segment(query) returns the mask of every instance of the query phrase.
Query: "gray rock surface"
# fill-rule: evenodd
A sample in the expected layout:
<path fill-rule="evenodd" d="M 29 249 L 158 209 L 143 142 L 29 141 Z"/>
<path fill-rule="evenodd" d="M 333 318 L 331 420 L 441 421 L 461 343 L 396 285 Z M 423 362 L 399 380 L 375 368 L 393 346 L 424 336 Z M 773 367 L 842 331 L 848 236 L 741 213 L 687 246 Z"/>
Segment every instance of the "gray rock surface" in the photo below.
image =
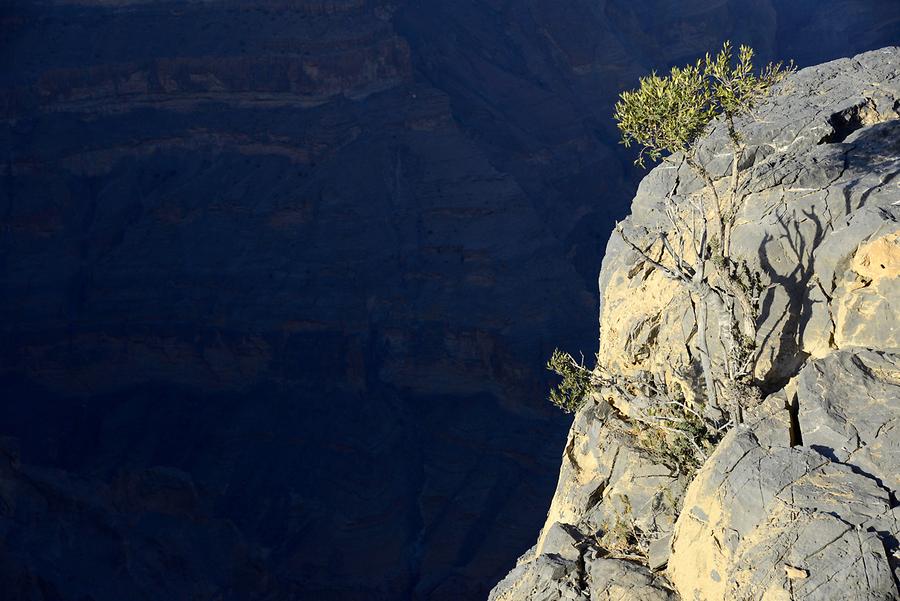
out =
<path fill-rule="evenodd" d="M 746 423 L 729 433 L 686 488 L 670 484 L 677 520 L 673 528 L 657 528 L 660 535 L 642 561 L 660 572 L 629 572 L 621 582 L 647 575 L 648 598 L 667 598 L 667 577 L 675 589 L 671 597 L 694 601 L 900 600 L 900 478 L 900 357 L 897 338 L 900 327 L 900 136 L 900 48 L 887 48 L 800 71 L 784 82 L 753 119 L 742 123 L 749 146 L 743 188 L 748 194 L 733 235 L 732 252 L 763 278 L 760 319 L 758 375 L 770 394 L 746 411 Z M 639 483 L 657 468 L 621 437 L 620 412 L 629 416 L 642 407 L 614 396 L 588 404 L 576 417 L 569 436 L 556 495 L 536 551 L 505 582 L 506 599 L 530 599 L 526 590 L 554 591 L 554 583 L 539 582 L 533 569 L 562 547 L 555 522 L 577 527 L 586 540 L 602 535 L 601 516 L 625 515 L 608 489 L 617 487 L 645 501 L 630 520 L 636 524 L 660 519 Z M 650 373 L 687 391 L 697 388 L 697 350 L 683 347 L 691 327 L 689 298 L 614 237 L 609 244 L 600 277 L 601 307 L 600 362 L 622 375 Z M 650 246 L 659 227 L 666 228 L 663 199 L 685 204 L 701 186 L 684 164 L 675 162 L 657 167 L 642 181 L 625 227 L 632 237 Z M 594 548 L 572 540 L 567 545 L 584 553 L 567 574 L 568 582 L 591 600 L 598 573 L 588 559 Z M 702 143 L 703 159 L 721 176 L 729 163 L 722 132 L 717 126 Z M 525 588 L 515 589 L 515 574 L 532 579 Z M 615 474 L 641 473 L 636 479 L 610 477 Z"/>
<path fill-rule="evenodd" d="M 601 559 L 590 562 L 588 570 L 590 578 L 590 601 L 671 601 L 677 598 L 676 594 L 648 569 L 632 562 L 612 559 Z"/>
<path fill-rule="evenodd" d="M 837 462 L 852 465 L 854 469 L 879 481 L 896 495 L 900 488 L 900 367 L 900 355 L 862 349 L 858 352 L 838 352 L 806 365 L 797 377 L 796 400 L 799 409 L 797 418 L 803 444 Z"/>
<path fill-rule="evenodd" d="M 531 561 L 519 565 L 491 591 L 489 601 L 555 601 L 559 600 L 576 601 L 672 601 L 677 598 L 673 590 L 645 567 L 634 562 L 615 559 L 586 557 L 577 561 L 566 560 L 552 554 L 543 554 Z"/>
<path fill-rule="evenodd" d="M 668 573 L 683 598 L 705 600 L 771 599 L 824 600 L 840 598 L 866 600 L 896 599 L 900 595 L 893 572 L 900 524 L 895 494 L 870 476 L 858 472 L 854 465 L 836 464 L 809 447 L 764 447 L 748 428 L 741 427 L 728 435 L 688 489 L 678 521 Z"/>
<path fill-rule="evenodd" d="M 578 414 L 569 435 L 557 488 L 548 514 L 547 527 L 551 532 L 557 523 L 580 528 L 589 536 L 613 526 L 617 517 L 628 511 L 637 526 L 643 531 L 663 534 L 671 531 L 675 508 L 666 500 L 679 497 L 686 482 L 671 468 L 660 464 L 637 447 L 626 425 L 605 400 L 598 400 Z M 545 552 L 547 537 L 546 531 L 539 539 L 537 549 L 538 554 Z"/>
<path fill-rule="evenodd" d="M 761 347 L 757 375 L 776 386 L 797 373 L 807 355 L 820 356 L 841 348 L 870 347 L 896 351 L 898 340 L 897 273 L 880 265 L 895 265 L 900 219 L 895 178 L 900 168 L 900 96 L 898 50 L 889 48 L 799 71 L 777 90 L 775 96 L 760 109 L 755 120 L 741 123 L 750 147 L 745 167 L 748 174 L 742 185 L 747 195 L 732 236 L 732 254 L 764 279 L 758 342 Z M 637 279 L 627 275 L 636 269 L 635 257 L 617 236 L 610 240 L 600 277 L 602 295 L 600 360 L 625 372 L 650 371 L 672 379 L 697 368 L 681 344 L 689 303 L 679 286 L 655 274 Z M 682 204 L 701 186 L 685 165 L 680 163 L 659 165 L 641 183 L 625 228 L 649 246 L 658 227 L 667 227 L 662 204 L 667 195 Z M 702 145 L 707 162 L 724 173 L 728 157 L 722 131 L 717 127 Z M 650 344 L 635 334 L 652 327 L 655 333 Z"/>
<path fill-rule="evenodd" d="M 670 536 L 674 526 L 678 501 L 687 481 L 671 467 L 661 464 L 637 447 L 627 425 L 606 400 L 593 399 L 576 415 L 564 453 L 558 486 L 537 545 L 520 559 L 519 565 L 493 590 L 491 600 L 533 599 L 636 600 L 640 599 L 665 600 L 671 599 L 674 592 L 645 566 L 609 555 L 600 539 L 610 531 L 638 529 L 656 542 L 650 546 L 654 560 L 660 567 L 668 561 Z"/>
<path fill-rule="evenodd" d="M 544 554 L 513 569 L 490 593 L 489 601 L 512 601 L 522 599 L 541 601 L 565 600 L 570 601 L 589 601 L 589 597 L 583 586 L 583 571 L 578 563 L 555 555 Z"/>
<path fill-rule="evenodd" d="M 689 487 L 677 525 L 667 572 L 683 598 L 702 600 L 737 599 L 896 599 L 900 594 L 897 588 L 897 420 L 900 416 L 897 344 L 900 254 L 900 194 L 893 181 L 900 171 L 900 50 L 894 47 L 802 71 L 788 80 L 752 123 L 746 123 L 748 142 L 756 147 L 748 163 L 747 198 L 734 233 L 733 249 L 767 284 L 760 317 L 761 362 L 756 373 L 774 387 L 785 386 L 751 412 L 750 428 L 730 434 Z M 661 167 L 637 195 L 634 212 L 635 232 L 659 222 L 658 199 L 678 182 L 678 194 L 690 191 L 690 176 L 682 169 Z M 658 339 L 645 360 L 666 361 L 674 341 Z M 721 133 L 714 130 L 703 146 L 712 165 L 721 152 Z M 671 296 L 669 310 L 679 316 L 678 297 Z M 604 272 L 626 258 L 614 255 Z M 660 311 L 634 320 L 659 320 Z"/>

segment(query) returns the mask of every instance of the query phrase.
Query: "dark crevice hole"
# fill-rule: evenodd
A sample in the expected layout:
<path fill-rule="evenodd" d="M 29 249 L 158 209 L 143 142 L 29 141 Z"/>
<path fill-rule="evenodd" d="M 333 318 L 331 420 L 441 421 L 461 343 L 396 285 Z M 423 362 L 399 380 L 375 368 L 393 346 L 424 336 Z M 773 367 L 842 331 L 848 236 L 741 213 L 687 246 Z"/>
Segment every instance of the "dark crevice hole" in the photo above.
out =
<path fill-rule="evenodd" d="M 854 132 L 864 127 L 878 123 L 881 119 L 879 114 L 875 107 L 874 103 L 870 98 L 865 101 L 839 112 L 834 113 L 827 120 L 833 131 L 820 140 L 818 144 L 829 143 L 841 143 Z"/>
<path fill-rule="evenodd" d="M 797 396 L 795 395 L 792 401 L 789 403 L 788 408 L 790 419 L 790 423 L 789 438 L 791 447 L 803 445 L 802 434 L 799 421 L 799 404 Z"/>

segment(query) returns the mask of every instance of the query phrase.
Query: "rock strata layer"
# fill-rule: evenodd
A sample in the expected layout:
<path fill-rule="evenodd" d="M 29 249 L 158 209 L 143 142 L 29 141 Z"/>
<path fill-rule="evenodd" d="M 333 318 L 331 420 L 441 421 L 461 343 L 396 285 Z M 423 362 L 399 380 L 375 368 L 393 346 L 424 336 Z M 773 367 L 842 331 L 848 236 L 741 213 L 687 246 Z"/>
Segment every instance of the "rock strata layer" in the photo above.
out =
<path fill-rule="evenodd" d="M 743 186 L 747 194 L 732 237 L 732 255 L 762 278 L 757 375 L 769 395 L 747 410 L 746 424 L 731 430 L 689 483 L 659 466 L 628 440 L 618 440 L 615 420 L 636 410 L 624 398 L 590 399 L 576 416 L 564 454 L 558 487 L 537 545 L 493 591 L 491 599 L 608 599 L 606 573 L 619 568 L 617 599 L 763 600 L 900 599 L 900 478 L 900 345 L 900 48 L 886 48 L 799 71 L 784 82 L 753 119 L 740 123 L 748 148 Z M 690 302 L 682 289 L 648 266 L 618 238 L 610 240 L 601 274 L 600 362 L 623 375 L 653 374 L 659 380 L 697 391 L 696 348 L 683 342 L 690 327 Z M 655 168 L 641 184 L 624 228 L 638 243 L 649 247 L 665 223 L 664 199 L 683 206 L 702 186 L 685 165 L 674 161 Z M 616 514 L 657 538 L 645 556 L 615 560 L 603 538 Z M 702 141 L 701 154 L 721 186 L 730 157 L 720 125 Z"/>

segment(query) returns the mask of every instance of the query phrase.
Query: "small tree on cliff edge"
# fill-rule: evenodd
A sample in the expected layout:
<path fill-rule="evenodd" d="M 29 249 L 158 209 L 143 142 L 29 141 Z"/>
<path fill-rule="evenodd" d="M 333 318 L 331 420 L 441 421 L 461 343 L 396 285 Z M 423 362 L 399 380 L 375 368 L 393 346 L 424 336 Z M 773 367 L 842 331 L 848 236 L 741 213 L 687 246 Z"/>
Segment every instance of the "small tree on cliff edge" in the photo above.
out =
<path fill-rule="evenodd" d="M 673 68 L 668 75 L 660 76 L 655 73 L 641 79 L 637 90 L 623 92 L 615 107 L 614 116 L 626 147 L 636 144 L 641 148 L 635 164 L 643 166 L 646 161 L 682 159 L 706 185 L 690 207 L 679 207 L 667 198 L 666 214 L 678 238 L 670 240 L 663 230 L 658 235 L 662 254 L 653 259 L 650 248 L 642 248 L 629 239 L 620 224 L 615 227 L 624 241 L 646 261 L 668 277 L 684 284 L 689 290 L 694 308 L 698 345 L 708 403 L 714 407 L 731 411 L 733 423 L 741 423 L 741 399 L 754 394 L 753 377 L 755 358 L 758 278 L 730 257 L 731 230 L 744 199 L 740 184 L 744 142 L 736 126 L 736 119 L 751 112 L 771 90 L 772 86 L 793 70 L 792 65 L 769 64 L 757 74 L 753 67 L 753 49 L 740 46 L 736 62 L 729 42 L 719 53 L 682 68 Z M 698 155 L 698 143 L 717 116 L 723 119 L 732 154 L 730 174 L 720 188 Z M 707 339 L 708 315 L 711 309 L 718 315 L 719 339 L 727 353 L 723 368 L 714 368 Z"/>

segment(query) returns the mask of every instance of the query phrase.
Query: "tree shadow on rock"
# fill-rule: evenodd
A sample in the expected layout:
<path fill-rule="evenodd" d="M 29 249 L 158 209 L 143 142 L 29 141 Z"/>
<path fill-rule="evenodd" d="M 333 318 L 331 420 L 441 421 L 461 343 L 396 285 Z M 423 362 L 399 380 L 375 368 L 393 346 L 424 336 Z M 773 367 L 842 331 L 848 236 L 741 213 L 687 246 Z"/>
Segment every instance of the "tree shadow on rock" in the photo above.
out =
<path fill-rule="evenodd" d="M 812 313 L 813 302 L 808 293 L 810 282 L 815 272 L 813 250 L 824 239 L 825 229 L 814 209 L 802 210 L 803 219 L 790 219 L 785 212 L 777 216 L 778 227 L 782 230 L 778 236 L 766 232 L 757 252 L 762 271 L 772 283 L 762 296 L 759 319 L 759 324 L 770 324 L 765 330 L 761 329 L 762 339 L 759 343 L 760 350 L 775 347 L 775 355 L 771 358 L 772 368 L 766 380 L 766 388 L 779 389 L 797 372 L 808 356 L 802 349 L 801 334 Z M 779 244 L 794 264 L 787 274 L 780 273 L 773 265 L 766 248 L 773 243 Z M 812 223 L 812 233 L 804 232 L 803 223 Z M 776 313 L 778 317 L 772 322 L 770 318 Z M 779 291 L 784 292 L 784 297 L 780 298 Z"/>

